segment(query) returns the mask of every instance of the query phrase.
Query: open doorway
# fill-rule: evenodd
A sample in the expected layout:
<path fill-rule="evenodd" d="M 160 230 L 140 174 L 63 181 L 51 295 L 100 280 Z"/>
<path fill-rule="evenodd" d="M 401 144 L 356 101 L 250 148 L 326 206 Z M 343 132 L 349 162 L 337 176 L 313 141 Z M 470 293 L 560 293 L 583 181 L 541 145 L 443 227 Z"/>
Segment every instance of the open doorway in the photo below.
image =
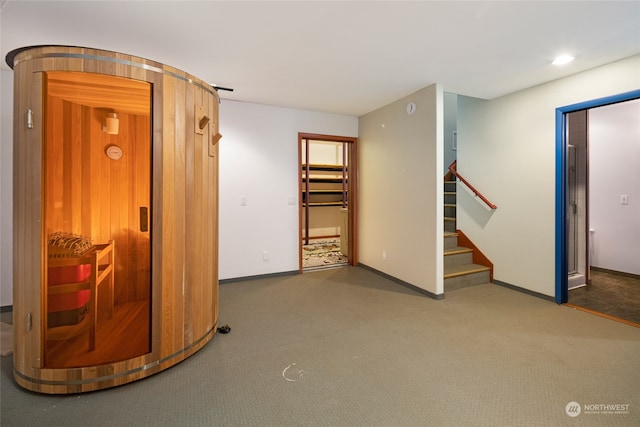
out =
<path fill-rule="evenodd" d="M 299 272 L 357 264 L 357 183 L 357 138 L 325 135 L 298 133 L 299 157 L 300 210 L 299 221 Z"/>
<path fill-rule="evenodd" d="M 640 168 L 640 126 L 637 119 L 640 115 L 640 93 L 635 92 L 558 109 L 557 128 L 558 155 L 562 158 L 557 179 L 559 196 L 562 200 L 557 199 L 558 216 L 556 298 L 557 302 L 627 323 L 640 324 L 640 272 L 636 257 L 640 250 L 640 230 L 637 226 L 637 219 L 640 215 L 640 179 L 638 175 Z"/>

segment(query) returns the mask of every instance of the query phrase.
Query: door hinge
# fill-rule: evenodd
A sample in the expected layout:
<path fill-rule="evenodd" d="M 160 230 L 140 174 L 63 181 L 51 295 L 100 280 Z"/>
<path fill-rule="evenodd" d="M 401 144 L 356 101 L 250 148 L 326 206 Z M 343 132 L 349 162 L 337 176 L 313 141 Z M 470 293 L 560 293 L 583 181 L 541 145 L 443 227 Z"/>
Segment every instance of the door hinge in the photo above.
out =
<path fill-rule="evenodd" d="M 32 313 L 30 312 L 29 311 L 26 315 L 26 331 L 31 331 L 32 327 Z"/>

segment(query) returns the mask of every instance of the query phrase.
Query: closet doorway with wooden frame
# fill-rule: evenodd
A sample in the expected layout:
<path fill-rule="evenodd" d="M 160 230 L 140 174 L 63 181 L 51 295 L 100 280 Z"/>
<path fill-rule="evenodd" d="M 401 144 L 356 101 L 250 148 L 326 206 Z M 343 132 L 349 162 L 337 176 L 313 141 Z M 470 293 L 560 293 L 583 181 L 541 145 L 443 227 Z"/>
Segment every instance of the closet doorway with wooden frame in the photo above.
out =
<path fill-rule="evenodd" d="M 357 138 L 327 135 L 298 133 L 300 198 L 299 211 L 299 272 L 349 265 L 357 266 Z"/>

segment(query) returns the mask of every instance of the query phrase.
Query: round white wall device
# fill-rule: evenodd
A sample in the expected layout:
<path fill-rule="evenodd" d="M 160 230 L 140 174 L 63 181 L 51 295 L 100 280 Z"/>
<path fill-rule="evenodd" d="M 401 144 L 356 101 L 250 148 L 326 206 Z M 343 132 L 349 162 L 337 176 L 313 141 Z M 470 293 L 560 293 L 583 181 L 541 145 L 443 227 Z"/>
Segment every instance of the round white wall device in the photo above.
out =
<path fill-rule="evenodd" d="M 115 145 L 111 145 L 107 147 L 105 151 L 107 156 L 111 159 L 114 160 L 118 160 L 122 157 L 123 153 L 121 148 Z"/>

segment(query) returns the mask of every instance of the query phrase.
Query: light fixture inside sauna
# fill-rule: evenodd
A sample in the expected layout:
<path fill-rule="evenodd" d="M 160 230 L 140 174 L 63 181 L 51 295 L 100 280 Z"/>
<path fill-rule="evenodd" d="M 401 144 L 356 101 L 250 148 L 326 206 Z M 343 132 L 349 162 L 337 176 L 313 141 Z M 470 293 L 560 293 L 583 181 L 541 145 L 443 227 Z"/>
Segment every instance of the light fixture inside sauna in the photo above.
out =
<path fill-rule="evenodd" d="M 102 130 L 108 134 L 117 135 L 119 132 L 119 121 L 118 114 L 114 112 L 109 112 L 105 114 L 105 118 Z"/>

